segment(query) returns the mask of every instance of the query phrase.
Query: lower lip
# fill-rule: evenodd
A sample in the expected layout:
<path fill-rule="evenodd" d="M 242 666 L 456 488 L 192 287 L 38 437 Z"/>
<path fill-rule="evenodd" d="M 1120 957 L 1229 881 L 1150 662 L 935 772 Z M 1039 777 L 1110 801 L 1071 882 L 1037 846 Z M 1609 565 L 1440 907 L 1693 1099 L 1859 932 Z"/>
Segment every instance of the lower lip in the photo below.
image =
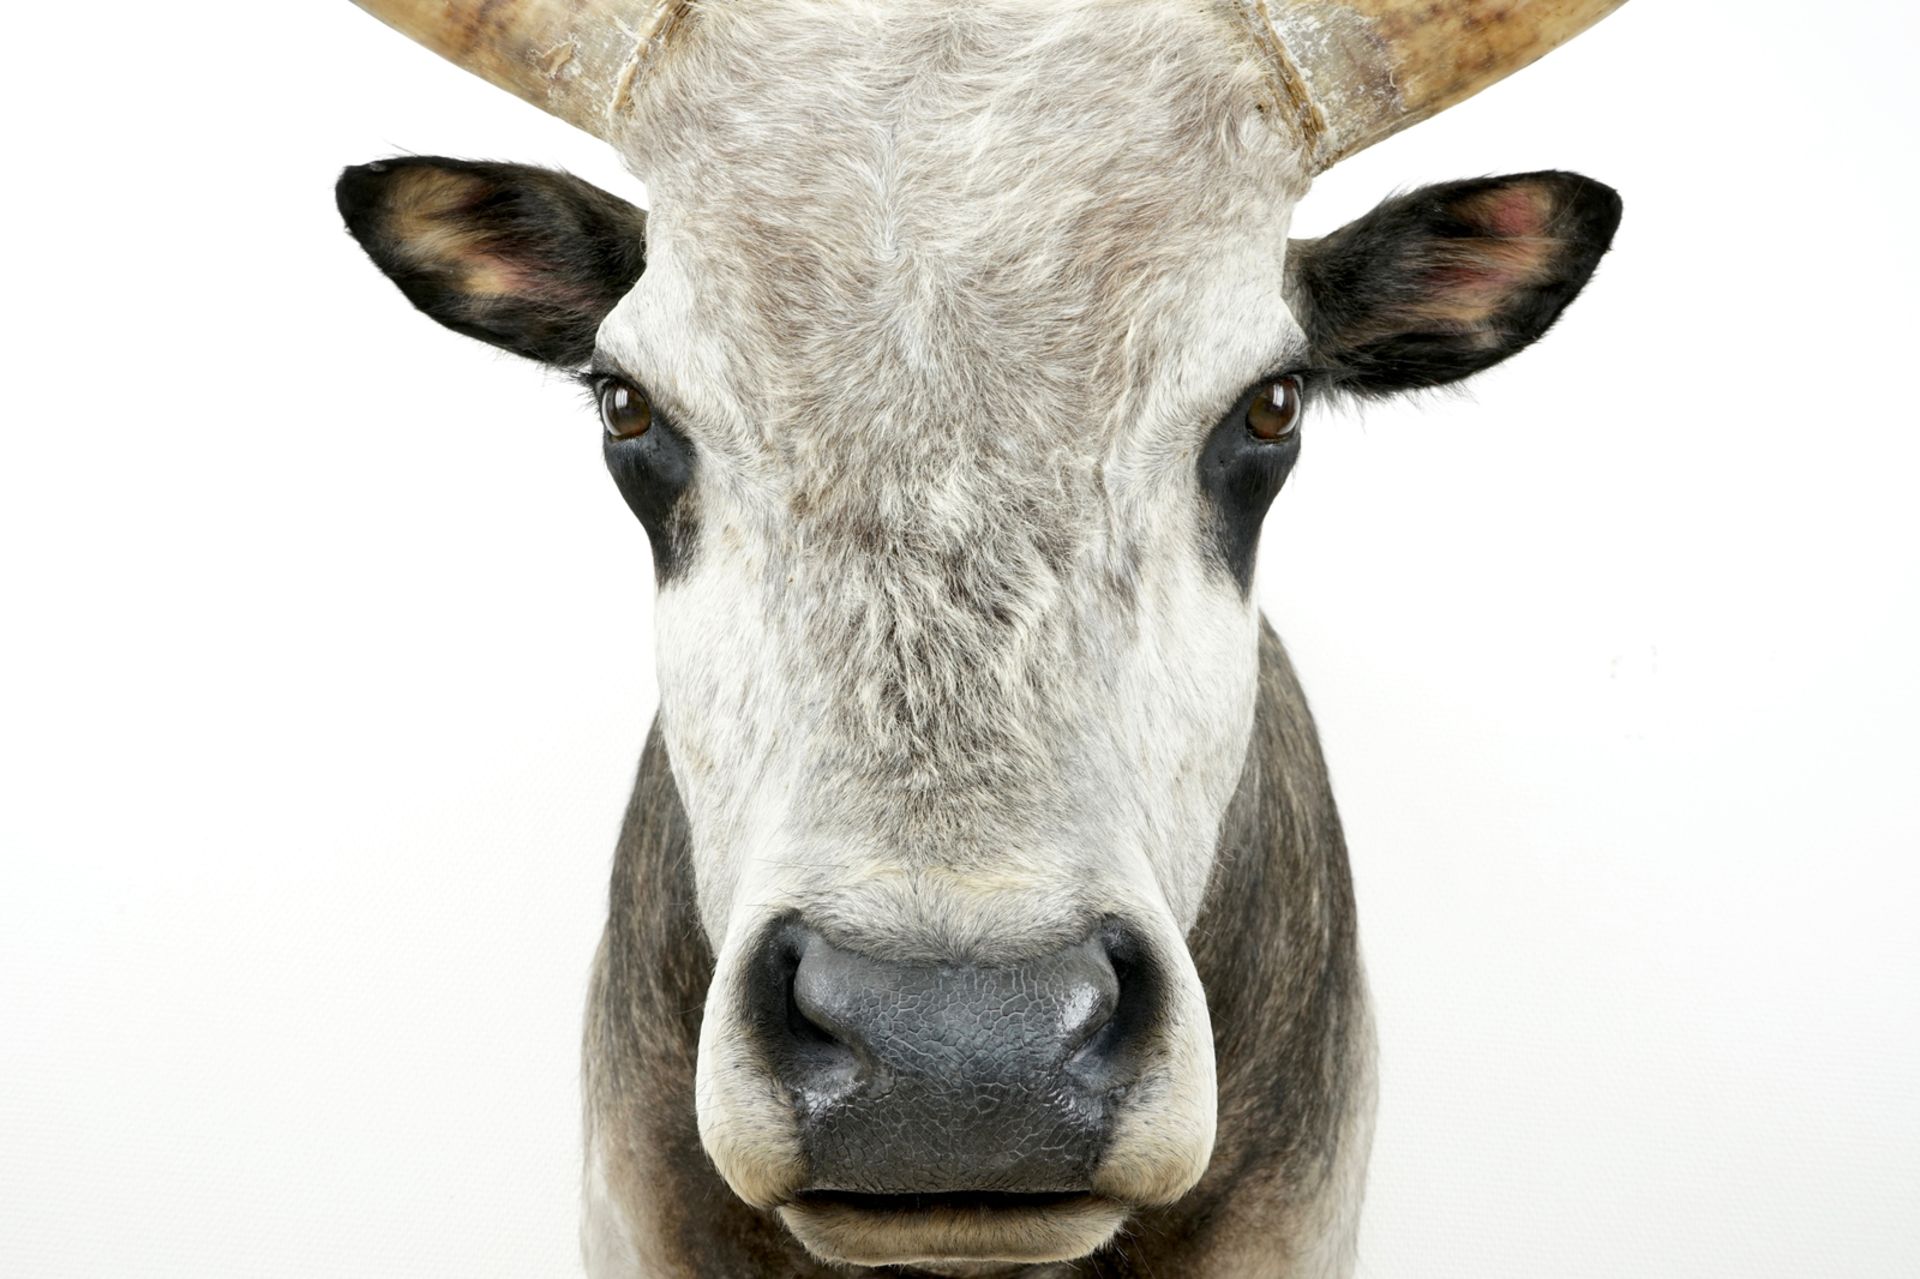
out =
<path fill-rule="evenodd" d="M 847 1208 L 868 1212 L 911 1213 L 943 1210 L 960 1212 L 975 1211 L 1049 1210 L 1087 1202 L 1094 1198 L 1090 1193 L 1077 1191 L 1034 1194 L 1003 1192 L 966 1192 L 911 1194 L 871 1194 L 855 1192 L 815 1191 L 801 1193 L 794 1202 L 800 1207 Z"/>
<path fill-rule="evenodd" d="M 859 1265 L 926 1265 L 944 1262 L 999 1262 L 1028 1264 L 1074 1260 L 1098 1249 L 1117 1232 L 1128 1214 L 1121 1204 L 1086 1192 L 1019 1194 L 989 1192 L 889 1195 L 818 1191 L 804 1193 L 779 1211 L 788 1228 L 817 1255 L 830 1260 Z"/>

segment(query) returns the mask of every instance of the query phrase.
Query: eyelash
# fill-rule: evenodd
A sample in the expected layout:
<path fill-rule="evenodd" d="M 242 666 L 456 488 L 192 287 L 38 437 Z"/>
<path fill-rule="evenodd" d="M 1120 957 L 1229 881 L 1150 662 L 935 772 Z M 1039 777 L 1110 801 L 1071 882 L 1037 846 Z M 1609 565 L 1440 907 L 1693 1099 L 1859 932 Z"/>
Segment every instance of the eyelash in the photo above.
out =
<path fill-rule="evenodd" d="M 601 395 L 607 383 L 616 379 L 614 374 L 599 371 L 586 370 L 569 372 L 568 376 L 576 385 L 584 397 L 588 408 L 598 414 Z"/>

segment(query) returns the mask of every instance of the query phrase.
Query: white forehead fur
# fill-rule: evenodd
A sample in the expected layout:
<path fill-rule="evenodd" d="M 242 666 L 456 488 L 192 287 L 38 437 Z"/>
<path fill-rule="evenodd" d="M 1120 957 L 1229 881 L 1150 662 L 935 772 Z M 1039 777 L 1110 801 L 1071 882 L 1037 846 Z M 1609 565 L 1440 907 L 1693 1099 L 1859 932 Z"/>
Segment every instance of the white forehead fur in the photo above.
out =
<path fill-rule="evenodd" d="M 1239 773 L 1253 709 L 1256 615 L 1207 545 L 1195 463 L 1209 429 L 1249 382 L 1286 364 L 1301 337 L 1281 298 L 1288 215 L 1306 182 L 1294 143 L 1267 121 L 1261 63 L 1226 8 L 1173 0 L 887 0 L 696 3 L 635 102 L 625 153 L 652 193 L 647 274 L 601 330 L 602 351 L 648 390 L 698 451 L 691 557 L 657 603 L 663 727 L 694 830 L 702 920 L 717 947 L 794 908 L 845 944 L 893 955 L 993 959 L 1064 945 L 1100 914 L 1155 915 L 1182 932 L 1197 916 L 1221 816 Z"/>

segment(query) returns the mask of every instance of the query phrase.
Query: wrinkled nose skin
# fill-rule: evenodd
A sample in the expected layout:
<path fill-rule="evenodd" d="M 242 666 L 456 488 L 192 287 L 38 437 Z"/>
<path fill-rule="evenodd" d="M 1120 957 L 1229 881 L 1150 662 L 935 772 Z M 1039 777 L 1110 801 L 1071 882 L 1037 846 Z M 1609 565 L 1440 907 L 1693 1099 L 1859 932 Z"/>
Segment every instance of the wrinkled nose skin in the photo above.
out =
<path fill-rule="evenodd" d="M 810 1175 L 807 1192 L 883 1195 L 975 1193 L 1032 1195 L 1085 1192 L 1107 1142 L 1113 1108 L 1125 1091 L 1150 983 L 1128 964 L 1129 945 L 1111 929 L 1056 954 L 1015 966 L 921 965 L 883 961 L 837 948 L 803 925 L 789 921 L 769 937 L 756 975 L 752 1023 L 778 1079 L 793 1100 Z"/>

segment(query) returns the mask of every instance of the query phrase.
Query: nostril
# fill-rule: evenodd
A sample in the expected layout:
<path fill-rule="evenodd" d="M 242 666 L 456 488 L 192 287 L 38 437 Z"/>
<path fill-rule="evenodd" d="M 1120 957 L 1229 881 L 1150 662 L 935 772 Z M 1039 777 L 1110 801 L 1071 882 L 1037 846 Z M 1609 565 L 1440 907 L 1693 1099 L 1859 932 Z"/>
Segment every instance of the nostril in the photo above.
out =
<path fill-rule="evenodd" d="M 813 1040 L 851 1045 L 858 1038 L 849 1024 L 851 1010 L 844 974 L 837 972 L 830 949 L 818 937 L 808 936 L 802 943 L 789 986 L 788 1003 L 795 1034 Z"/>
<path fill-rule="evenodd" d="M 1103 1091 L 1124 1087 L 1138 1068 L 1153 1026 L 1161 1014 L 1163 980 L 1144 943 L 1137 935 L 1115 923 L 1107 926 L 1088 943 L 1097 948 L 1111 994 L 1104 1004 L 1104 1015 L 1089 1018 L 1086 1037 L 1068 1061 L 1067 1070 L 1090 1090 Z"/>
<path fill-rule="evenodd" d="M 786 1087 L 803 1110 L 813 1111 L 846 1095 L 859 1084 L 863 1070 L 857 1035 L 852 1035 L 831 1001 L 821 999 L 807 962 L 810 955 L 816 958 L 827 948 L 818 936 L 796 921 L 785 921 L 770 932 L 759 951 L 747 991 L 750 1028 L 776 1079 Z"/>
<path fill-rule="evenodd" d="M 1119 1007 L 1120 991 L 1119 975 L 1098 937 L 1084 944 L 1072 968 L 1064 977 L 1060 999 L 1060 1036 L 1070 1064 L 1097 1048 L 1104 1041 Z"/>
<path fill-rule="evenodd" d="M 798 980 L 798 962 L 787 976 L 785 1006 L 788 1033 L 798 1042 L 820 1045 L 844 1044 L 843 1036 L 830 1023 L 830 1014 L 815 1002 L 802 997 Z"/>

